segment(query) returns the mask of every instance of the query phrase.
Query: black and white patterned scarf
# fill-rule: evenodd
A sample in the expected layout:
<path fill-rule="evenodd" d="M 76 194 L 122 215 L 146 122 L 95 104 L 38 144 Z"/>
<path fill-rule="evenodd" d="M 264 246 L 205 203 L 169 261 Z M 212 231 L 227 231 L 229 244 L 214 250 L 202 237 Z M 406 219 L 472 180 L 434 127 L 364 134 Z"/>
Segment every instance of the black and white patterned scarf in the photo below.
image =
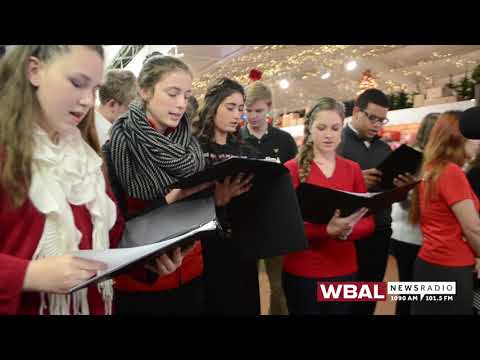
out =
<path fill-rule="evenodd" d="M 149 125 L 144 111 L 139 104 L 134 103 L 129 106 L 129 111 L 117 120 L 112 128 L 111 137 L 111 160 L 118 179 L 125 192 L 131 197 L 146 200 L 154 200 L 166 195 L 169 186 L 181 178 L 187 177 L 203 169 L 205 164 L 201 147 L 193 136 L 185 115 L 181 120 L 177 128 L 167 135 L 163 135 Z"/>

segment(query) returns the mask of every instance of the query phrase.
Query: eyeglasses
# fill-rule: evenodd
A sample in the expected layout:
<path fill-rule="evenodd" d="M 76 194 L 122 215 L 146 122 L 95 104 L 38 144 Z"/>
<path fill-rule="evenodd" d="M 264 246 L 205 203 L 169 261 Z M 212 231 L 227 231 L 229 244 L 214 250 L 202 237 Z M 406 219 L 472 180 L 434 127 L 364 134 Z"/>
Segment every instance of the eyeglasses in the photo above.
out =
<path fill-rule="evenodd" d="M 388 123 L 390 119 L 386 118 L 381 118 L 376 116 L 376 115 L 368 113 L 367 111 L 361 109 L 360 111 L 364 113 L 372 124 L 381 123 L 379 124 L 384 125 Z"/>

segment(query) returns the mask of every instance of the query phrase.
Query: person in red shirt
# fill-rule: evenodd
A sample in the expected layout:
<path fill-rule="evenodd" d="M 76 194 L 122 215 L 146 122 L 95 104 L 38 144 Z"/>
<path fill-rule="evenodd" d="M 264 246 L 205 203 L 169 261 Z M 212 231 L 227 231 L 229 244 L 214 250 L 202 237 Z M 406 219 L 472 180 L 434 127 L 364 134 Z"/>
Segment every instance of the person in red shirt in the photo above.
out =
<path fill-rule="evenodd" d="M 102 46 L 88 45 L 19 45 L 10 51 L 0 65 L 0 179 L 0 314 L 110 314 L 112 310 L 112 281 L 105 281 L 68 295 L 69 289 L 88 279 L 104 268 L 105 264 L 72 256 L 72 252 L 82 249 L 104 250 L 117 245 L 124 227 L 123 219 L 118 213 L 114 198 L 104 177 L 97 134 L 95 129 L 93 109 L 96 89 L 100 86 L 103 75 L 104 55 Z"/>
<path fill-rule="evenodd" d="M 139 99 L 131 104 L 128 111 L 118 119 L 112 128 L 110 141 L 104 145 L 103 150 L 109 169 L 110 181 L 126 218 L 137 215 L 149 208 L 164 206 L 206 189 L 212 184 L 203 184 L 191 189 L 169 191 L 169 186 L 181 178 L 187 177 L 203 169 L 205 165 L 204 154 L 198 142 L 192 134 L 189 120 L 186 113 L 188 101 L 192 94 L 192 74 L 187 65 L 177 58 L 154 53 L 146 58 L 138 77 Z M 203 278 L 203 263 L 201 241 L 196 241 L 193 246 L 182 252 L 178 249 L 169 267 L 163 269 L 169 275 L 147 282 L 138 280 L 139 276 L 135 274 L 125 274 L 116 278 L 115 291 L 115 313 L 122 315 L 200 315 L 205 313 L 205 300 Z M 223 206 L 233 197 L 245 192 L 243 183 L 225 183 L 215 185 L 214 197 L 216 206 Z M 183 263 L 178 267 L 183 256 Z"/>
<path fill-rule="evenodd" d="M 415 224 L 420 223 L 423 235 L 423 244 L 417 256 L 414 272 L 414 281 L 450 281 L 456 283 L 456 294 L 453 301 L 417 301 L 412 304 L 411 313 L 415 315 L 433 314 L 437 315 L 472 314 L 473 298 L 473 274 L 476 256 L 480 253 L 480 231 L 479 202 L 470 185 L 462 169 L 466 161 L 475 155 L 478 147 L 478 140 L 468 140 L 460 134 L 459 125 L 460 111 L 450 111 L 442 114 L 434 126 L 424 152 L 424 159 L 420 175 L 424 179 L 415 190 L 410 211 L 410 221 Z"/>
<path fill-rule="evenodd" d="M 372 216 L 364 217 L 367 209 L 360 209 L 349 217 L 342 217 L 338 209 L 328 224 L 320 224 L 304 223 L 306 235 L 311 247 L 305 251 L 289 254 L 285 257 L 283 267 L 283 285 L 290 314 L 346 315 L 352 313 L 352 302 L 317 302 L 317 281 L 354 281 L 357 265 L 354 242 L 369 236 L 374 231 L 374 221 Z M 306 116 L 304 135 L 304 144 L 298 157 L 289 161 L 285 165 L 290 171 L 295 189 L 303 182 L 344 191 L 365 193 L 366 187 L 359 165 L 336 154 L 336 149 L 340 142 L 345 109 L 342 104 L 331 98 L 321 98 Z"/>

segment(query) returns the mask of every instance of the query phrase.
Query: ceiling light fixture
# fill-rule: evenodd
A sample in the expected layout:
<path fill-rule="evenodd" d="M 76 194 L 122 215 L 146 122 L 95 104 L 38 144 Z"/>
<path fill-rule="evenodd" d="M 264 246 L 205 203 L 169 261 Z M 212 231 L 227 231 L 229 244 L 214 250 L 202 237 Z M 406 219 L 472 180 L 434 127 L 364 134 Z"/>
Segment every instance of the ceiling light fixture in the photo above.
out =
<path fill-rule="evenodd" d="M 354 60 L 353 60 L 346 63 L 345 68 L 347 71 L 351 71 L 355 69 L 357 66 L 357 62 Z"/>
<path fill-rule="evenodd" d="M 329 78 L 330 78 L 331 74 L 331 72 L 328 72 L 324 73 L 321 77 L 321 79 L 325 80 Z"/>
<path fill-rule="evenodd" d="M 280 86 L 280 88 L 285 89 L 287 89 L 289 86 L 289 81 L 285 79 L 281 80 L 279 84 Z"/>

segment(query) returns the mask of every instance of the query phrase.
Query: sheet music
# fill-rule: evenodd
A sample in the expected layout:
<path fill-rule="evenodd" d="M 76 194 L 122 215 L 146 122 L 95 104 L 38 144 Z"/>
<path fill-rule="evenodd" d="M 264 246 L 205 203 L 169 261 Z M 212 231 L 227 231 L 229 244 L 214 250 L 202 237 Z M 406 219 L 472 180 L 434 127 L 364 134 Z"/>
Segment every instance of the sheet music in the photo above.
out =
<path fill-rule="evenodd" d="M 102 250 L 82 250 L 72 253 L 73 256 L 89 260 L 94 260 L 106 263 L 107 265 L 107 269 L 103 271 L 99 271 L 95 277 L 90 279 L 85 282 L 74 287 L 69 291 L 74 291 L 78 288 L 82 287 L 86 282 L 92 282 L 96 279 L 106 274 L 111 273 L 123 267 L 128 265 L 141 258 L 154 253 L 175 243 L 183 239 L 187 238 L 200 232 L 206 231 L 215 230 L 217 226 L 215 221 L 211 221 L 194 230 L 174 238 L 156 243 L 147 245 L 129 248 L 122 248 Z"/>

